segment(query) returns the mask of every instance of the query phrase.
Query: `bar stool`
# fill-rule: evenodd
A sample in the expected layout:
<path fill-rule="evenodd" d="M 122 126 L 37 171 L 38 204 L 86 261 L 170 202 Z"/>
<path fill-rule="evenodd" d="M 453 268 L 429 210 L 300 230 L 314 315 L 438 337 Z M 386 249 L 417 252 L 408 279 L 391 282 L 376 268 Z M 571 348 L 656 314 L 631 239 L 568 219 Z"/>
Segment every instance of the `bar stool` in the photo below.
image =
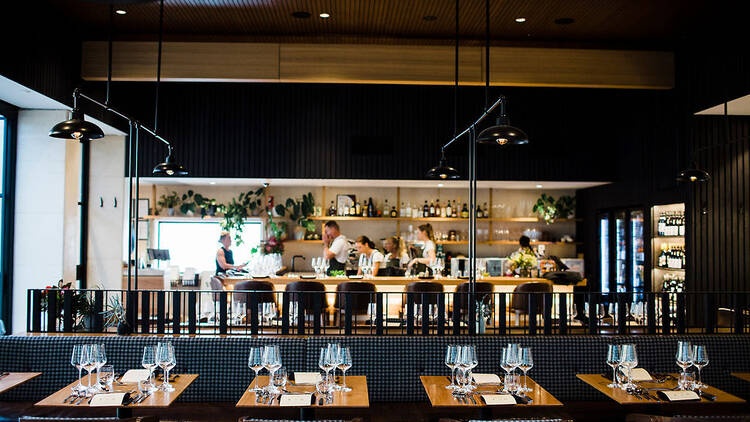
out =
<path fill-rule="evenodd" d="M 357 316 L 362 315 L 368 315 L 370 312 L 370 304 L 374 302 L 373 294 L 377 291 L 376 286 L 370 282 L 349 281 L 341 283 L 337 285 L 334 307 L 337 311 L 335 315 L 336 319 L 334 325 L 339 325 L 341 317 L 346 308 L 346 301 L 347 297 L 351 297 L 351 308 L 355 326 L 357 321 Z"/>
<path fill-rule="evenodd" d="M 325 292 L 325 285 L 317 281 L 297 281 L 286 284 L 285 291 L 290 293 L 290 306 L 292 302 L 297 303 L 297 306 L 302 306 L 306 318 L 314 315 L 314 308 L 315 298 L 319 296 L 321 305 L 320 314 L 322 325 L 326 325 L 327 320 L 326 315 L 328 306 L 327 298 Z M 296 312 L 290 312 L 290 319 L 296 319 Z M 304 291 L 304 296 L 299 293 Z M 302 297 L 302 303 L 300 303 L 301 295 Z"/>
<path fill-rule="evenodd" d="M 437 314 L 438 293 L 442 293 L 444 291 L 442 283 L 427 281 L 416 281 L 408 284 L 405 289 L 407 296 L 407 302 L 404 303 L 404 308 L 408 307 L 408 298 L 410 294 L 417 309 L 415 312 L 415 319 L 419 325 L 421 322 L 421 317 L 422 315 L 421 308 L 424 304 L 431 308 L 429 314 L 431 319 L 435 318 Z M 426 303 L 422 303 L 422 293 L 427 293 L 426 298 Z M 408 309 L 404 313 L 405 315 L 408 311 Z"/>
<path fill-rule="evenodd" d="M 520 315 L 529 313 L 528 293 L 533 293 L 537 294 L 537 299 L 535 313 L 540 316 L 543 312 L 544 306 L 544 298 L 538 293 L 551 293 L 553 290 L 551 283 L 543 282 L 526 282 L 515 287 L 511 299 L 511 309 L 515 314 L 515 325 L 520 325 Z"/>
<path fill-rule="evenodd" d="M 468 311 L 468 295 L 470 283 L 466 282 L 457 286 L 453 299 L 453 303 L 452 312 L 459 312 L 460 318 L 466 315 Z M 475 303 L 480 301 L 491 309 L 492 309 L 493 300 L 494 284 L 487 282 L 475 282 Z M 504 309 L 500 311 L 504 313 Z"/>
<path fill-rule="evenodd" d="M 274 286 L 271 282 L 265 281 L 248 280 L 242 281 L 236 283 L 232 292 L 233 303 L 243 306 L 246 311 L 251 296 L 255 296 L 257 299 L 260 324 L 263 325 L 277 315 L 277 304 L 274 292 Z M 240 322 L 248 313 L 244 311 L 238 315 Z"/>

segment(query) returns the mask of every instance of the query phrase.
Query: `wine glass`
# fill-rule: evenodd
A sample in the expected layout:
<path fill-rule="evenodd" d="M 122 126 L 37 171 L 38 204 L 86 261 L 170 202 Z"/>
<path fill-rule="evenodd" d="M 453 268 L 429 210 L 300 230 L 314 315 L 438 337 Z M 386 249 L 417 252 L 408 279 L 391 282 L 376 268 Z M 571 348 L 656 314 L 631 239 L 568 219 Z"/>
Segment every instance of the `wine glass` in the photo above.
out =
<path fill-rule="evenodd" d="M 319 360 L 318 362 L 319 368 L 325 372 L 325 379 L 326 383 L 330 384 L 330 371 L 334 368 L 329 358 L 329 353 L 327 348 L 320 348 Z"/>
<path fill-rule="evenodd" d="M 163 381 L 159 388 L 160 390 L 169 392 L 176 391 L 169 382 L 169 372 L 176 364 L 176 360 L 173 345 L 170 343 L 158 343 L 156 355 L 156 361 L 159 367 L 161 367 L 164 373 Z"/>
<path fill-rule="evenodd" d="M 693 364 L 692 348 L 690 342 L 684 341 L 678 341 L 678 346 L 676 356 L 676 362 L 679 367 L 682 368 L 682 373 L 685 373 L 689 367 Z"/>
<path fill-rule="evenodd" d="M 468 379 L 468 374 L 470 367 L 471 363 L 471 359 L 469 350 L 467 346 L 457 346 L 457 354 L 456 367 L 458 370 L 458 375 L 457 377 L 460 381 L 456 390 L 457 393 L 464 394 L 468 391 L 467 386 L 469 382 Z"/>
<path fill-rule="evenodd" d="M 533 359 L 531 349 L 528 347 L 524 347 L 519 349 L 519 362 L 518 367 L 523 371 L 524 379 L 524 384 L 520 391 L 525 392 L 533 391 L 527 387 L 527 372 L 533 368 Z"/>
<path fill-rule="evenodd" d="M 358 264 L 359 268 L 362 272 L 362 275 L 366 277 L 367 273 L 367 257 L 365 253 L 361 253 L 359 256 L 359 260 Z"/>
<path fill-rule="evenodd" d="M 259 371 L 264 368 L 263 357 L 263 347 L 251 347 L 248 360 L 248 367 L 253 370 L 255 374 L 254 378 L 256 386 L 252 389 L 257 394 L 261 389 L 258 385 L 257 379 Z"/>
<path fill-rule="evenodd" d="M 478 365 L 478 361 L 476 353 L 476 349 L 474 345 L 466 345 L 462 346 L 463 352 L 463 361 L 465 369 L 464 371 L 465 377 L 464 375 L 465 381 L 464 390 L 467 392 L 473 389 L 474 387 L 471 383 L 471 371 Z"/>
<path fill-rule="evenodd" d="M 516 343 L 509 343 L 507 347 L 508 348 L 507 363 L 513 366 L 510 372 L 513 372 L 519 365 L 520 361 L 519 357 L 520 345 Z"/>
<path fill-rule="evenodd" d="M 613 382 L 606 387 L 613 388 L 620 387 L 619 383 L 618 368 L 620 364 L 621 356 L 621 347 L 618 345 L 610 344 L 608 345 L 607 358 L 606 363 L 612 368 L 613 372 Z"/>
<path fill-rule="evenodd" d="M 114 379 L 114 367 L 111 365 L 103 365 L 97 370 L 100 390 L 111 392 Z"/>
<path fill-rule="evenodd" d="M 107 360 L 104 344 L 98 344 L 95 350 L 94 362 L 97 373 L 97 388 L 101 382 L 100 373 L 100 369 L 106 364 Z"/>
<path fill-rule="evenodd" d="M 512 363 L 508 361 L 509 355 L 509 347 L 503 347 L 501 351 L 501 355 L 500 364 L 501 368 L 506 372 L 505 378 L 508 378 L 511 372 L 514 367 Z M 503 392 L 507 392 L 507 389 L 504 384 Z"/>
<path fill-rule="evenodd" d="M 341 347 L 338 343 L 327 343 L 327 353 L 326 357 L 327 365 L 330 366 L 333 372 L 331 381 L 332 387 L 335 391 L 341 388 L 335 382 L 336 376 L 336 369 L 338 365 L 339 352 Z"/>
<path fill-rule="evenodd" d="M 457 387 L 455 380 L 455 372 L 457 361 L 457 346 L 451 344 L 447 346 L 445 358 L 445 363 L 451 371 L 451 383 L 445 388 L 450 389 L 456 389 Z"/>
<path fill-rule="evenodd" d="M 263 352 L 263 364 L 264 368 L 268 370 L 270 374 L 268 387 L 269 391 L 273 392 L 274 391 L 272 382 L 273 376 L 276 370 L 282 366 L 281 356 L 280 355 L 280 350 L 278 345 L 269 345 L 264 347 Z"/>
<path fill-rule="evenodd" d="M 635 344 L 622 344 L 620 365 L 627 369 L 627 375 L 628 381 L 624 388 L 627 389 L 636 387 L 632 381 L 632 369 L 637 366 L 638 362 L 637 354 Z"/>
<path fill-rule="evenodd" d="M 701 372 L 702 368 L 708 365 L 709 361 L 705 345 L 693 345 L 692 356 L 692 363 L 697 369 L 698 373 L 696 382 L 694 383 L 695 387 L 699 389 L 705 387 L 701 379 Z"/>
<path fill-rule="evenodd" d="M 148 379 L 150 386 L 152 392 L 157 389 L 153 381 L 153 373 L 157 366 L 156 359 L 156 346 L 145 346 L 143 352 L 141 363 L 142 367 L 149 370 L 149 379 Z"/>
<path fill-rule="evenodd" d="M 288 373 L 286 367 L 279 367 L 274 373 L 272 377 L 272 384 L 276 393 L 283 391 L 287 383 L 288 379 Z"/>
<path fill-rule="evenodd" d="M 88 384 L 86 390 L 87 395 L 94 392 L 94 390 L 91 381 L 91 375 L 92 371 L 96 368 L 96 353 L 97 345 L 91 344 L 83 345 L 81 363 L 83 367 L 88 373 Z"/>
<path fill-rule="evenodd" d="M 322 257 L 323 261 L 322 267 L 323 269 L 323 278 L 327 277 L 327 273 L 330 266 L 330 262 L 329 259 L 323 258 Z"/>
<path fill-rule="evenodd" d="M 312 257 L 311 262 L 311 264 L 316 276 L 316 278 L 319 278 L 320 274 L 320 264 L 319 262 L 320 258 L 318 257 Z"/>
<path fill-rule="evenodd" d="M 353 363 L 350 348 L 346 347 L 339 348 L 338 362 L 337 367 L 342 371 L 343 375 L 343 382 L 340 390 L 346 392 L 353 391 L 346 384 L 346 371 L 351 368 Z"/>
<path fill-rule="evenodd" d="M 79 393 L 85 390 L 85 388 L 81 382 L 83 366 L 83 358 L 82 354 L 84 346 L 82 345 L 74 345 L 71 358 L 71 365 L 75 367 L 78 371 L 78 384 L 72 388 L 73 391 Z"/>

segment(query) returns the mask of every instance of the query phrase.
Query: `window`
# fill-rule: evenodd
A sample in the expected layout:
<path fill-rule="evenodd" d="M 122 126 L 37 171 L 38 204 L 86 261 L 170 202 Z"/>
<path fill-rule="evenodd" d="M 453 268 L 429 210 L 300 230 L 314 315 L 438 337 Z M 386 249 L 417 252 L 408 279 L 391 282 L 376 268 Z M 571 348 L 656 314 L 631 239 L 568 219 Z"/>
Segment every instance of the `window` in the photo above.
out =
<path fill-rule="evenodd" d="M 215 261 L 216 253 L 219 247 L 218 240 L 221 229 L 219 223 L 214 221 L 175 221 L 165 220 L 157 222 L 157 249 L 169 249 L 171 259 L 170 264 L 179 266 L 182 270 L 186 267 L 194 267 L 199 271 L 215 269 Z M 233 243 L 232 249 L 235 264 L 249 261 L 251 254 L 251 250 L 259 245 L 262 238 L 263 228 L 262 222 L 258 220 L 245 222 L 242 234 L 242 244 L 238 245 L 234 243 L 234 233 L 232 233 Z M 165 268 L 167 264 L 159 261 L 158 268 Z"/>
<path fill-rule="evenodd" d="M 13 243 L 13 221 L 15 166 L 15 129 L 17 114 L 17 109 L 9 104 L 0 101 L 0 317 L 3 321 L 7 332 L 12 332 L 12 277 L 13 255 L 12 251 Z"/>

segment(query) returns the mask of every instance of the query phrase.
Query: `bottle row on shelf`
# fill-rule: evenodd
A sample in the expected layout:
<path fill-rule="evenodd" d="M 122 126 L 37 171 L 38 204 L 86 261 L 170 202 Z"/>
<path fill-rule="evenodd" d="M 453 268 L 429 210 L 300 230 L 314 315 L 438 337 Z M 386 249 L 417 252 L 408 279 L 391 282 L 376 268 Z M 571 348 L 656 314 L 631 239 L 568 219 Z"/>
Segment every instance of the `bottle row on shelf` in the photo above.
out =
<path fill-rule="evenodd" d="M 659 214 L 657 225 L 657 236 L 685 236 L 685 219 L 684 212 L 680 211 L 675 211 L 673 212 L 664 212 Z"/>
<path fill-rule="evenodd" d="M 390 205 L 387 199 L 383 201 L 382 205 L 376 205 L 371 197 L 363 204 L 358 201 L 354 201 L 349 204 L 336 206 L 332 200 L 327 212 L 327 216 L 344 216 L 367 217 L 373 218 L 382 217 L 399 218 L 397 217 L 412 218 L 432 218 L 436 217 L 447 218 L 469 218 L 469 209 L 467 203 L 460 204 L 460 199 L 456 200 L 448 200 L 441 204 L 439 199 L 432 201 L 425 200 L 423 206 L 413 205 L 409 202 L 402 201 L 399 209 L 396 204 Z M 476 214 L 476 218 L 489 218 L 490 211 L 486 202 L 481 206 L 477 205 Z"/>
<path fill-rule="evenodd" d="M 683 245 L 661 244 L 661 250 L 657 258 L 657 265 L 659 268 L 672 269 L 686 269 L 686 260 L 685 249 Z"/>

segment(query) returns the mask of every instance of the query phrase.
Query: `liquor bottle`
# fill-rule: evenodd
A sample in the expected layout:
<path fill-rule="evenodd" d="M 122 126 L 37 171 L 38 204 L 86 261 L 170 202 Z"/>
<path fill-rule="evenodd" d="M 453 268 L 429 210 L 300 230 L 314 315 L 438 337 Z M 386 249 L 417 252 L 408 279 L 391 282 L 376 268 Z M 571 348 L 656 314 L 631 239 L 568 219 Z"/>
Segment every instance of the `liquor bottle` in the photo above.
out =
<path fill-rule="evenodd" d="M 392 208 L 390 212 L 390 217 L 392 218 L 396 218 L 398 217 L 398 213 L 395 206 L 392 206 Z"/>
<path fill-rule="evenodd" d="M 408 218 L 412 217 L 412 208 L 410 202 L 407 202 L 407 205 L 405 210 L 406 212 L 405 217 L 409 217 Z"/>
<path fill-rule="evenodd" d="M 430 202 L 429 209 L 429 217 L 435 217 L 435 207 L 433 202 Z"/>
<path fill-rule="evenodd" d="M 439 199 L 436 199 L 435 206 L 435 217 L 441 217 L 441 213 L 442 213 L 440 204 Z"/>
<path fill-rule="evenodd" d="M 451 209 L 452 210 L 452 214 L 451 217 L 454 218 L 458 218 L 458 208 L 456 200 L 454 200 L 453 203 L 453 205 Z"/>
<path fill-rule="evenodd" d="M 438 209 L 440 209 L 440 216 L 443 218 L 447 217 L 447 208 L 446 206 L 442 206 Z"/>
<path fill-rule="evenodd" d="M 662 244 L 660 252 L 657 259 L 657 266 L 662 268 L 667 266 L 666 257 L 666 245 Z"/>
<path fill-rule="evenodd" d="M 406 212 L 405 208 L 405 204 L 402 200 L 401 205 L 399 211 L 399 217 L 405 217 Z"/>
<path fill-rule="evenodd" d="M 430 216 L 430 209 L 427 200 L 425 200 L 424 203 L 422 215 L 423 218 L 426 218 Z"/>
<path fill-rule="evenodd" d="M 446 207 L 446 216 L 448 217 L 452 217 L 453 215 L 452 208 L 450 200 L 449 200 Z"/>
<path fill-rule="evenodd" d="M 331 201 L 331 204 L 327 212 L 327 215 L 330 216 L 335 216 L 337 212 L 337 211 L 334 205 L 334 201 Z"/>
<path fill-rule="evenodd" d="M 483 208 L 484 213 L 484 218 L 489 218 L 489 211 L 488 207 L 487 202 L 485 202 Z"/>
<path fill-rule="evenodd" d="M 469 218 L 469 211 L 466 203 L 464 203 L 461 212 L 461 218 Z"/>
<path fill-rule="evenodd" d="M 361 205 L 359 201 L 358 200 L 355 204 L 355 215 L 357 216 L 361 216 L 362 214 L 362 209 Z"/>
<path fill-rule="evenodd" d="M 366 204 L 366 208 L 365 213 L 366 213 L 366 217 L 373 217 L 373 212 L 372 197 L 370 197 Z"/>
<path fill-rule="evenodd" d="M 390 207 L 386 198 L 384 201 L 381 215 L 384 217 L 388 217 L 390 213 Z"/>
<path fill-rule="evenodd" d="M 479 205 L 477 205 L 476 216 L 476 218 L 484 218 L 483 211 Z"/>
<path fill-rule="evenodd" d="M 657 235 L 660 236 L 664 236 L 665 234 L 665 217 L 663 213 L 662 212 L 659 216 L 657 226 Z"/>
<path fill-rule="evenodd" d="M 680 217 L 679 224 L 678 236 L 685 236 L 685 219 L 684 214 Z"/>
<path fill-rule="evenodd" d="M 355 216 L 356 214 L 356 207 L 354 202 L 350 205 L 348 215 L 351 216 Z"/>

